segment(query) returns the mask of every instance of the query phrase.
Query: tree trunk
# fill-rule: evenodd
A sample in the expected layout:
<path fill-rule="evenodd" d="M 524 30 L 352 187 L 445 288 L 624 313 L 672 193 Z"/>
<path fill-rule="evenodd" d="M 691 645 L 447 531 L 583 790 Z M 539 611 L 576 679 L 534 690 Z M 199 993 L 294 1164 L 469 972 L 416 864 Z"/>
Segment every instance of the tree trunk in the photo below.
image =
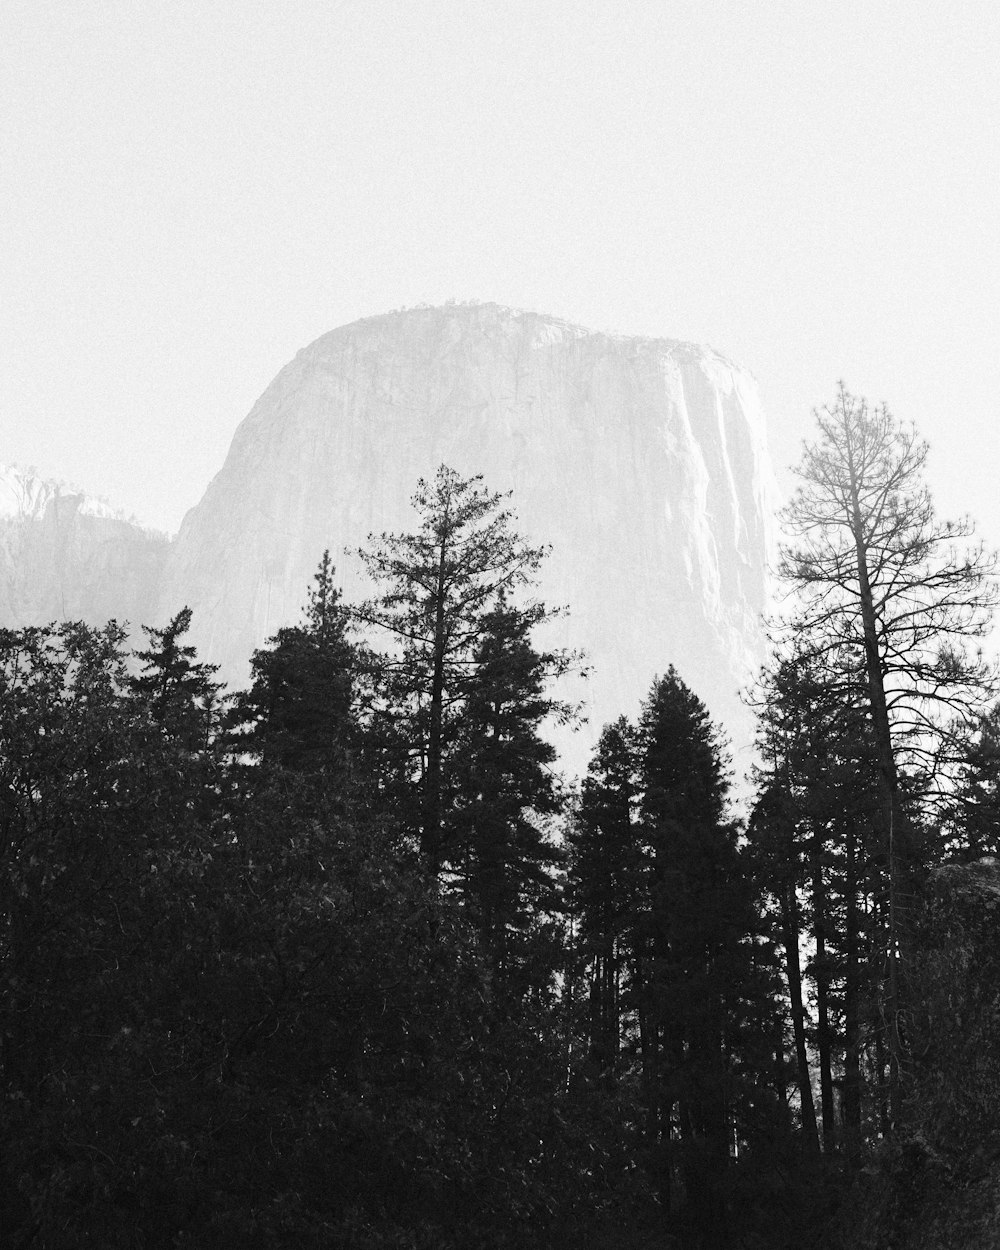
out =
<path fill-rule="evenodd" d="M 798 911 L 794 883 L 790 881 L 784 884 L 780 901 L 786 961 L 786 974 L 789 993 L 796 1058 L 796 1064 L 805 1155 L 819 1155 L 818 1132 L 807 1053 L 798 942 L 799 938 Z"/>
<path fill-rule="evenodd" d="M 613 1076 L 617 1081 L 619 1061 L 621 1052 L 620 962 L 620 954 L 616 940 L 612 936 L 609 964 L 608 1006 L 609 1010 L 609 1030 L 611 1045 L 611 1059 Z"/>
<path fill-rule="evenodd" d="M 773 1086 L 779 1105 L 783 1109 L 784 1117 L 783 1123 L 787 1123 L 787 1114 L 789 1102 L 789 1095 L 787 1083 L 787 1058 L 785 1050 L 785 1038 L 783 1022 L 779 1013 L 775 1011 L 773 1022 L 774 1033 L 773 1046 Z"/>
<path fill-rule="evenodd" d="M 589 1057 L 600 1073 L 603 1068 L 603 1014 L 602 997 L 603 989 L 602 960 L 600 954 L 595 957 L 589 978 Z"/>
<path fill-rule="evenodd" d="M 901 984 L 901 941 L 906 927 L 903 914 L 904 900 L 905 825 L 899 791 L 897 771 L 887 707 L 882 661 L 879 651 L 876 616 L 871 586 L 853 446 L 845 424 L 846 443 L 851 491 L 851 522 L 856 554 L 869 701 L 883 792 L 883 847 L 889 878 L 886 1012 L 888 1031 L 889 1067 L 889 1105 L 892 1124 L 898 1124 L 902 1101 L 902 1072 L 903 1050 Z"/>
<path fill-rule="evenodd" d="M 830 980 L 826 939 L 827 923 L 827 910 L 826 888 L 822 867 L 823 837 L 821 825 L 817 822 L 812 841 L 812 884 L 814 937 L 816 950 L 813 964 L 817 1006 L 817 1048 L 820 1073 L 821 1111 L 824 1154 L 831 1154 L 834 1146 L 835 1126 L 832 1063 L 832 1045 L 829 1003 L 829 988 Z"/>
<path fill-rule="evenodd" d="M 854 817 L 848 815 L 846 839 L 845 906 L 845 949 L 843 1113 L 846 1153 L 853 1163 L 860 1158 L 862 1144 L 861 1111 L 861 1069 L 859 1003 L 859 931 L 857 851 L 857 841 Z"/>
<path fill-rule="evenodd" d="M 427 767 L 424 790 L 424 808 L 422 832 L 422 850 L 432 874 L 436 875 L 442 867 L 443 857 L 441 841 L 441 792 L 444 680 L 446 644 L 445 631 L 445 581 L 447 538 L 443 535 L 440 542 L 437 576 L 430 711 L 427 750 Z"/>
<path fill-rule="evenodd" d="M 890 1129 L 889 1105 L 887 1098 L 888 1085 L 885 1078 L 886 1070 L 886 1056 L 885 1031 L 880 1029 L 876 1031 L 875 1044 L 875 1052 L 877 1080 L 877 1101 L 878 1105 L 880 1134 L 884 1138 L 888 1136 Z"/>

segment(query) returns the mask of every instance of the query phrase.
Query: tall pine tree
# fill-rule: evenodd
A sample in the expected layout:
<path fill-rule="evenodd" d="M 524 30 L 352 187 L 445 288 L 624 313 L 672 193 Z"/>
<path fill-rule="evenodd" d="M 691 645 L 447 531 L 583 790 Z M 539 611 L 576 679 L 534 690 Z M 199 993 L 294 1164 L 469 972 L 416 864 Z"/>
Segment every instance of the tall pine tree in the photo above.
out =
<path fill-rule="evenodd" d="M 546 692 L 547 681 L 564 666 L 560 657 L 535 650 L 529 632 L 543 609 L 514 609 L 504 596 L 484 619 L 484 629 L 474 655 L 474 667 L 458 727 L 453 769 L 454 810 L 447 818 L 452 870 L 500 973 L 516 953 L 517 940 L 556 902 L 552 870 L 561 860 L 559 849 L 545 826 L 562 808 L 562 796 L 554 768 L 556 751 L 539 733 L 543 720 L 563 710 Z"/>
<path fill-rule="evenodd" d="M 460 843 L 457 815 L 472 800 L 461 788 L 468 785 L 468 715 L 479 716 L 484 745 L 492 732 L 484 730 L 493 698 L 510 705 L 509 686 L 516 654 L 524 667 L 529 631 L 553 614 L 539 604 L 522 605 L 519 593 L 532 586 L 545 549 L 531 546 L 515 532 L 505 496 L 487 491 L 479 476 L 467 480 L 443 464 L 431 482 L 421 480 L 412 502 L 420 520 L 415 532 L 383 535 L 359 554 L 382 593 L 355 609 L 360 620 L 382 632 L 389 645 L 380 657 L 378 675 L 390 773 L 388 785 L 395 788 L 397 810 L 418 840 L 427 868 L 433 875 L 467 858 L 470 848 Z M 541 687 L 568 667 L 569 658 L 555 652 L 532 657 L 530 685 Z M 528 696 L 537 703 L 538 695 L 522 689 L 518 697 Z"/>
<path fill-rule="evenodd" d="M 577 946 L 588 985 L 588 1058 L 602 1084 L 614 1086 L 620 1073 L 624 1004 L 630 958 L 629 938 L 632 932 L 641 884 L 642 858 L 638 818 L 639 781 L 636 729 L 624 716 L 603 729 L 581 789 L 580 800 L 567 836 L 570 849 L 569 898 L 576 929 Z"/>
<path fill-rule="evenodd" d="M 725 1174 L 735 1133 L 737 1102 L 733 1058 L 739 1023 L 754 980 L 751 944 L 756 925 L 751 896 L 737 844 L 737 829 L 726 813 L 729 778 L 721 740 L 703 704 L 672 667 L 653 686 L 640 718 L 641 815 L 647 858 L 646 912 L 637 916 L 637 951 L 640 956 L 636 993 L 647 1107 L 647 1138 L 664 1202 L 668 1202 L 673 1173 L 672 1155 L 677 1154 L 685 1196 L 685 1210 L 711 1242 L 723 1236 Z"/>

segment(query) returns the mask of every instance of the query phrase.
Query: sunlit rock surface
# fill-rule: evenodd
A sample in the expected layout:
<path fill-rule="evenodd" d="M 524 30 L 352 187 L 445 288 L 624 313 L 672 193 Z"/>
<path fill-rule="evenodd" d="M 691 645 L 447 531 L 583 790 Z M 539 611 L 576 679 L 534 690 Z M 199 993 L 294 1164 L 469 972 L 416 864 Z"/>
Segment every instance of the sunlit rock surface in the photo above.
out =
<path fill-rule="evenodd" d="M 672 663 L 740 746 L 749 741 L 751 723 L 736 694 L 761 659 L 772 483 L 758 396 L 751 376 L 710 349 L 677 342 L 596 334 L 555 319 L 487 304 L 409 310 L 365 319 L 326 334 L 300 352 L 276 377 L 238 428 L 224 466 L 186 517 L 170 555 L 157 617 L 164 621 L 186 603 L 194 609 L 193 636 L 205 658 L 218 662 L 231 684 L 246 681 L 250 652 L 283 624 L 297 620 L 320 555 L 329 546 L 348 599 L 367 593 L 357 559 L 343 550 L 365 543 L 369 533 L 413 528 L 409 499 L 420 476 L 429 477 L 443 461 L 465 475 L 481 473 L 490 489 L 511 491 L 521 533 L 553 548 L 544 569 L 541 596 L 550 604 L 568 604 L 570 614 L 545 641 L 587 650 L 593 675 L 565 692 L 586 699 L 590 725 L 571 742 L 560 740 L 572 764 L 581 765 L 602 723 L 624 712 L 634 715 L 654 676 Z"/>
<path fill-rule="evenodd" d="M 46 481 L 33 472 L 0 466 L 0 625 L 10 627 L 76 619 L 99 625 L 112 618 L 137 624 L 152 619 L 155 612 L 169 539 L 118 514 L 111 506 L 62 483 Z"/>

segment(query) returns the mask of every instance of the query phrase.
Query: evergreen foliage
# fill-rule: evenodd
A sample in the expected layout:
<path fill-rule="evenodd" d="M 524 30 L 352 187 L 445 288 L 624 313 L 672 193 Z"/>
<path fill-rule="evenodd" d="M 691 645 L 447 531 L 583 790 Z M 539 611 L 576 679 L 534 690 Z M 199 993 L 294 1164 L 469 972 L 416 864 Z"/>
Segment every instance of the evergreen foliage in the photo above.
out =
<path fill-rule="evenodd" d="M 718 1241 L 725 1216 L 724 1178 L 735 1130 L 734 1111 L 739 1097 L 732 1060 L 742 997 L 753 986 L 749 945 L 756 930 L 751 898 L 738 851 L 735 826 L 727 817 L 728 775 L 720 740 L 703 705 L 672 668 L 655 683 L 640 718 L 642 818 L 648 861 L 647 900 L 637 919 L 639 1025 L 648 1118 L 647 1146 L 666 1176 L 660 1181 L 664 1203 L 669 1202 L 671 1156 L 678 1155 L 687 1211 Z"/>
<path fill-rule="evenodd" d="M 883 1020 L 876 1009 L 878 983 L 886 958 L 888 877 L 880 836 L 879 775 L 870 726 L 860 700 L 852 705 L 827 686 L 809 654 L 786 659 L 765 676 L 760 698 L 758 793 L 748 832 L 751 858 L 777 943 L 782 947 L 802 1133 L 807 1153 L 846 1151 L 853 1158 L 860 1156 L 864 1122 L 887 1123 L 887 1038 Z M 811 1050 L 819 1061 L 820 1121 L 813 1105 Z M 810 1024 L 805 986 L 811 982 L 816 1019 Z M 876 1076 L 867 1090 L 862 1083 L 863 1067 Z M 803 941 L 811 956 L 802 964 Z"/>
<path fill-rule="evenodd" d="M 376 546 L 360 553 L 383 593 L 356 610 L 357 617 L 392 640 L 393 649 L 373 657 L 375 712 L 371 722 L 374 738 L 382 741 L 380 788 L 403 827 L 418 842 L 427 871 L 460 894 L 499 975 L 522 961 L 555 902 L 554 869 L 561 859 L 547 828 L 564 803 L 553 769 L 556 753 L 540 734 L 546 718 L 567 718 L 570 709 L 551 696 L 548 686 L 568 669 L 573 658 L 561 652 L 536 650 L 531 633 L 552 615 L 542 604 L 523 600 L 545 551 L 531 547 L 513 531 L 513 515 L 478 477 L 466 480 L 442 465 L 432 483 L 421 481 L 412 500 L 420 525 L 412 534 L 383 535 Z M 552 967 L 544 964 L 532 974 L 539 986 L 552 976 Z"/>
<path fill-rule="evenodd" d="M 530 930 L 533 920 L 555 907 L 556 884 L 552 871 L 562 859 L 547 826 L 562 807 L 560 787 L 553 771 L 556 750 L 540 736 L 540 724 L 559 707 L 546 692 L 546 682 L 562 668 L 560 658 L 536 652 L 528 636 L 542 610 L 514 610 L 502 595 L 494 609 L 484 618 L 456 737 L 453 770 L 454 813 L 449 819 L 453 878 L 493 955 L 498 973 L 515 954 L 510 944 Z"/>
<path fill-rule="evenodd" d="M 798 648 L 807 649 L 825 684 L 840 691 L 846 703 L 862 705 L 870 724 L 881 795 L 880 833 L 888 877 L 885 1009 L 888 1025 L 890 1117 L 897 1121 L 901 1110 L 906 1060 L 905 990 L 909 913 L 921 871 L 927 867 L 913 795 L 940 784 L 953 720 L 970 720 L 993 691 L 995 673 L 975 645 L 987 630 L 997 598 L 996 558 L 981 545 L 960 547 L 972 534 L 971 523 L 938 520 L 923 475 L 928 449 L 912 429 L 899 424 L 883 405 L 873 408 L 840 385 L 835 403 L 817 414 L 818 440 L 806 444 L 798 473 L 801 485 L 781 516 L 791 540 L 783 550 L 779 573 L 798 597 L 792 629 Z"/>
<path fill-rule="evenodd" d="M 134 652 L 135 658 L 143 662 L 141 672 L 130 681 L 132 689 L 147 700 L 151 714 L 167 735 L 193 748 L 206 745 L 212 734 L 219 716 L 222 684 L 213 680 L 219 666 L 196 661 L 195 647 L 180 640 L 190 627 L 192 612 L 186 605 L 163 629 L 142 626 L 150 647 Z"/>
<path fill-rule="evenodd" d="M 385 704 L 384 721 L 395 755 L 397 802 L 410 810 L 409 821 L 432 873 L 437 873 L 455 856 L 461 857 L 450 816 L 457 803 L 455 760 L 460 749 L 461 729 L 470 695 L 489 700 L 480 671 L 490 658 L 489 641 L 502 624 L 512 638 L 526 639 L 528 630 L 549 615 L 540 605 L 515 606 L 517 593 L 530 586 L 546 550 L 529 546 L 512 529 L 513 514 L 503 506 L 504 496 L 487 491 L 480 476 L 466 480 L 442 464 L 432 482 L 420 481 L 412 503 L 420 518 L 416 533 L 370 537 L 372 547 L 359 553 L 382 594 L 355 609 L 360 620 L 388 635 L 394 649 L 382 654 L 379 681 Z M 539 657 L 540 675 L 555 676 L 566 666 L 563 656 Z M 498 665 L 495 670 L 504 680 L 510 665 Z"/>
<path fill-rule="evenodd" d="M 585 1073 L 599 1088 L 630 1097 L 622 1157 L 641 1161 L 661 1211 L 671 1213 L 672 1226 L 700 1244 L 724 1245 L 734 1199 L 731 1171 L 733 1154 L 763 1133 L 780 1132 L 781 1113 L 773 1083 L 774 969 L 753 905 L 752 887 L 727 808 L 728 777 L 721 742 L 703 705 L 672 668 L 654 683 L 637 727 L 622 719 L 604 729 L 586 779 L 571 835 L 570 898 L 577 927 L 577 947 L 586 986 L 588 1039 Z"/>
<path fill-rule="evenodd" d="M 618 1084 L 623 1040 L 623 996 L 634 954 L 631 939 L 634 930 L 637 901 L 640 897 L 644 859 L 638 819 L 638 737 L 634 726 L 624 716 L 603 729 L 582 786 L 580 802 L 567 836 L 570 849 L 569 898 L 575 922 L 578 957 L 586 970 L 588 1005 L 588 1060 L 598 1081 L 611 1088 Z"/>
<path fill-rule="evenodd" d="M 966 858 L 1000 855 L 1000 705 L 996 705 L 978 720 L 959 748 L 957 764 L 958 782 L 949 799 L 946 827 L 950 850 Z"/>
<path fill-rule="evenodd" d="M 250 689 L 229 698 L 187 641 L 188 607 L 129 655 L 122 627 L 69 623 L 0 633 L 0 1241 L 18 1250 L 135 1247 L 555 1250 L 789 1250 L 813 1243 L 849 1183 L 890 1163 L 908 1185 L 944 1151 L 956 1176 L 974 1133 L 993 1143 L 995 867 L 932 872 L 925 921 L 906 936 L 919 991 L 904 1018 L 892 985 L 900 879 L 886 817 L 903 813 L 910 864 L 975 857 L 998 848 L 1000 772 L 996 710 L 964 725 L 926 710 L 968 711 L 988 686 L 988 668 L 958 645 L 981 629 L 990 600 L 983 553 L 950 569 L 952 528 L 937 527 L 916 476 L 923 450 L 904 430 L 842 393 L 806 460 L 805 488 L 793 508 L 802 544 L 786 557 L 806 588 L 797 637 L 762 675 L 755 803 L 745 829 L 733 815 L 724 744 L 705 707 L 672 667 L 654 682 L 638 719 L 605 726 L 580 791 L 571 801 L 543 726 L 571 714 L 552 688 L 575 658 L 537 643 L 550 612 L 529 597 L 543 551 L 519 538 L 502 497 L 444 467 L 416 492 L 416 531 L 383 537 L 364 554 L 377 593 L 359 607 L 343 604 L 324 552 L 303 613 L 252 656 Z M 871 1227 L 911 1229 L 896 1187 L 876 1202 Z M 893 1131 L 902 1059 L 912 1063 L 906 1138 Z M 954 992 L 968 999 L 973 1039 L 951 1005 Z M 389 645 L 380 653 L 357 641 L 358 625 Z M 878 715 L 872 673 L 882 675 L 886 717 Z M 899 1046 L 900 1019 L 912 1028 L 912 1050 Z M 930 783 L 956 779 L 943 804 Z M 943 833 L 927 825 L 932 811 L 948 816 Z"/>
<path fill-rule="evenodd" d="M 237 731 L 232 745 L 262 764 L 301 774 L 342 773 L 347 769 L 352 750 L 359 652 L 349 639 L 350 618 L 334 582 L 335 571 L 327 550 L 316 572 L 301 624 L 280 628 L 267 647 L 255 651 L 251 659 L 251 687 L 238 698 L 232 721 Z"/>

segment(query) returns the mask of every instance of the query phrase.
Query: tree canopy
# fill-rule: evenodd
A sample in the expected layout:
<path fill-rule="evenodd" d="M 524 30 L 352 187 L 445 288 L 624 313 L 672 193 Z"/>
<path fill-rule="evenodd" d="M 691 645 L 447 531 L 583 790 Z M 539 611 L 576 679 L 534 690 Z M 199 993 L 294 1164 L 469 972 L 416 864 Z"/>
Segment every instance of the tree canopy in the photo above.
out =
<path fill-rule="evenodd" d="M 414 529 L 371 539 L 362 555 L 373 585 L 364 603 L 343 602 L 329 552 L 323 553 L 302 611 L 252 655 L 250 688 L 228 695 L 188 640 L 188 607 L 130 651 L 124 626 L 70 623 L 0 632 L 0 1228 L 14 1250 L 144 1246 L 382 1250 L 634 1249 L 667 1243 L 685 1250 L 790 1250 L 820 1241 L 827 1217 L 883 1141 L 882 1159 L 918 1157 L 949 1179 L 968 1164 L 963 1126 L 984 1122 L 974 1090 L 952 1123 L 943 1164 L 906 1127 L 926 1124 L 913 1097 L 940 1097 L 906 975 L 929 966 L 915 918 L 927 867 L 996 850 L 1000 836 L 1000 736 L 989 667 L 977 650 L 994 596 L 989 553 L 961 548 L 970 530 L 936 521 L 922 477 L 926 451 L 911 431 L 841 390 L 804 455 L 782 568 L 796 600 L 757 690 L 758 758 L 749 820 L 740 821 L 722 729 L 665 655 L 649 654 L 655 678 L 637 714 L 605 725 L 580 785 L 563 777 L 545 726 L 571 717 L 557 682 L 578 657 L 544 646 L 549 609 L 533 597 L 545 550 L 520 535 L 506 498 L 444 466 L 414 494 Z M 946 1041 L 960 1031 L 935 954 L 935 1028 Z M 984 984 L 984 1022 L 996 991 Z"/>

